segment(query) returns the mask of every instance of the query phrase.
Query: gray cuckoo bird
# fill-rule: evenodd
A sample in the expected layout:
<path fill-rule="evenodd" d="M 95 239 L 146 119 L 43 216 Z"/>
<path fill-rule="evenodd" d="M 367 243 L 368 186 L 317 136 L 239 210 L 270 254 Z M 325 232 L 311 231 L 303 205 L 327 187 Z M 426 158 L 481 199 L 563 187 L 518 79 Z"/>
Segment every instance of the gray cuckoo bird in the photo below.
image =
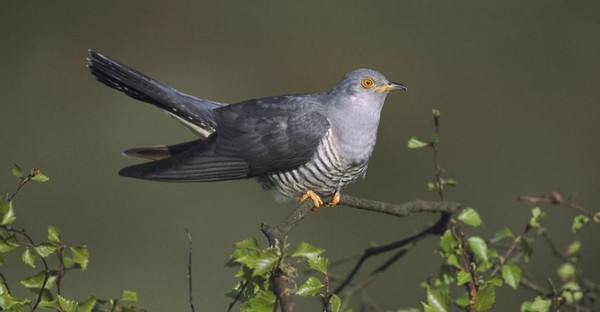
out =
<path fill-rule="evenodd" d="M 198 98 L 178 91 L 97 52 L 91 51 L 86 65 L 97 80 L 110 87 L 118 90 L 135 99 L 155 105 L 196 133 L 200 139 L 175 145 L 135 148 L 124 151 L 125 155 L 152 161 L 127 167 L 118 172 L 121 176 L 168 182 L 198 182 L 242 179 L 256 177 L 263 188 L 274 190 L 278 199 L 298 198 L 302 201 L 312 198 L 316 210 L 322 203 L 321 196 L 331 196 L 330 207 L 338 203 L 340 189 L 365 175 L 368 162 L 374 148 L 381 110 L 388 92 L 396 90 L 407 90 L 404 85 L 388 81 L 381 73 L 368 69 L 358 69 L 348 72 L 330 91 L 322 93 L 285 95 L 249 100 L 230 105 Z"/>

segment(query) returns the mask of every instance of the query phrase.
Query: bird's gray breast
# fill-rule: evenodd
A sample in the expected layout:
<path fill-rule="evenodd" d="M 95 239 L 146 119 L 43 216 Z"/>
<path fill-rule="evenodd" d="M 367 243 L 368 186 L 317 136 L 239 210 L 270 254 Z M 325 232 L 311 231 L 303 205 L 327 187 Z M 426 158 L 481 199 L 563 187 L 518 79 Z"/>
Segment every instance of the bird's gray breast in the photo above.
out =
<path fill-rule="evenodd" d="M 357 162 L 349 161 L 342 156 L 340 146 L 333 133 L 331 128 L 326 134 L 324 138 L 318 146 L 312 158 L 307 162 L 292 170 L 280 172 L 275 172 L 258 178 L 263 188 L 275 190 L 277 199 L 297 198 L 307 191 L 311 190 L 323 196 L 329 196 L 362 176 L 366 173 L 367 165 L 367 161 Z"/>

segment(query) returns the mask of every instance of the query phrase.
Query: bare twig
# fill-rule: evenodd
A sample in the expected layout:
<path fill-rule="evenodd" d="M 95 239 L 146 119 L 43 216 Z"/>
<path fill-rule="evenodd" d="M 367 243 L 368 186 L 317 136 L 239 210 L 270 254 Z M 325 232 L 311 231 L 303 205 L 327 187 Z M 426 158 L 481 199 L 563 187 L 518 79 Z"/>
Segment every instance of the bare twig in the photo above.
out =
<path fill-rule="evenodd" d="M 194 302 L 193 304 L 192 277 L 192 236 L 190 231 L 186 226 L 185 230 L 187 234 L 188 242 L 188 263 L 187 267 L 188 271 L 187 278 L 188 276 L 188 285 L 189 303 L 191 311 L 193 312 L 195 311 Z"/>
<path fill-rule="evenodd" d="M 518 197 L 518 201 L 523 201 L 531 204 L 544 203 L 548 203 L 556 205 L 565 205 L 571 208 L 588 217 L 593 218 L 595 214 L 589 211 L 576 203 L 574 198 L 570 198 L 567 200 L 565 200 L 563 195 L 557 192 L 553 192 L 547 195 L 537 196 L 531 196 L 523 195 Z"/>

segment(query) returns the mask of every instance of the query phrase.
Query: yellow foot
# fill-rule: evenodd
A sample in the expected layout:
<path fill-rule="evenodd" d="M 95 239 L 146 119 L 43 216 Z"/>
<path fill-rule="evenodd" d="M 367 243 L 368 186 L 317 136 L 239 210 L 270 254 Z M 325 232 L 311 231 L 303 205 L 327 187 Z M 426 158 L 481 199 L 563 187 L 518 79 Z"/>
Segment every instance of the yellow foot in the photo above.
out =
<path fill-rule="evenodd" d="M 312 211 L 318 211 L 319 207 L 324 204 L 323 203 L 322 199 L 315 192 L 311 190 L 309 190 L 304 193 L 300 199 L 300 203 L 303 203 L 306 199 L 310 198 L 313 202 L 313 206 Z"/>
<path fill-rule="evenodd" d="M 334 194 L 331 200 L 327 205 L 328 208 L 331 208 L 337 205 L 340 201 L 340 193 L 339 191 L 335 193 Z"/>

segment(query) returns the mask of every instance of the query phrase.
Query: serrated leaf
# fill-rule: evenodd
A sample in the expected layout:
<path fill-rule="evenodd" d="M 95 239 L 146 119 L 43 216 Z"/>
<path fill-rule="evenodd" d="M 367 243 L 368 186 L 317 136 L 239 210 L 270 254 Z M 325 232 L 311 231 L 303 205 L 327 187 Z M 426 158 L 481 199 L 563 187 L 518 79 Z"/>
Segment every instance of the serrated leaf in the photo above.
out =
<path fill-rule="evenodd" d="M 407 143 L 407 147 L 410 149 L 417 149 L 429 146 L 429 143 L 423 142 L 418 139 L 418 138 L 413 136 L 413 137 L 410 138 Z"/>
<path fill-rule="evenodd" d="M 33 181 L 38 182 L 45 182 L 49 180 L 50 178 L 44 174 L 38 171 L 31 177 L 32 182 Z"/>
<path fill-rule="evenodd" d="M 503 283 L 504 283 L 502 278 L 495 276 L 493 277 L 492 277 L 487 280 L 487 284 L 488 284 L 499 287 L 503 285 Z"/>
<path fill-rule="evenodd" d="M 45 258 L 57 251 L 58 247 L 50 243 L 42 243 L 35 247 L 35 251 L 42 257 Z"/>
<path fill-rule="evenodd" d="M 475 303 L 474 307 L 476 311 L 481 312 L 491 309 L 496 300 L 495 287 L 489 284 L 488 284 L 478 290 L 476 294 L 474 299 Z"/>
<path fill-rule="evenodd" d="M 584 215 L 580 214 L 575 217 L 574 216 L 573 222 L 571 228 L 573 232 L 573 233 L 577 233 L 590 221 L 589 217 L 588 217 Z"/>
<path fill-rule="evenodd" d="M 15 221 L 16 217 L 15 213 L 13 208 L 12 201 L 6 202 L 5 201 L 0 199 L 0 224 L 5 225 L 7 225 L 11 224 Z"/>
<path fill-rule="evenodd" d="M 576 268 L 570 263 L 562 263 L 557 270 L 557 275 L 564 281 L 573 280 L 576 276 Z"/>
<path fill-rule="evenodd" d="M 533 302 L 524 302 L 521 306 L 520 312 L 546 312 L 550 311 L 550 310 L 552 303 L 551 299 L 547 299 L 537 296 Z"/>
<path fill-rule="evenodd" d="M 309 267 L 324 274 L 327 274 L 329 267 L 329 259 L 324 257 L 318 256 L 313 259 L 309 259 L 308 261 Z"/>
<path fill-rule="evenodd" d="M 448 312 L 450 303 L 450 298 L 448 294 L 444 292 L 430 288 L 427 288 L 427 300 L 428 300 L 427 304 L 423 303 L 424 308 L 426 312 Z"/>
<path fill-rule="evenodd" d="M 277 298 L 272 292 L 264 290 L 259 290 L 253 298 L 249 300 L 245 306 L 240 310 L 243 312 L 270 312 L 274 311 L 275 304 Z"/>
<path fill-rule="evenodd" d="M 466 271 L 462 270 L 457 272 L 457 285 L 461 286 L 471 281 L 472 278 L 470 273 Z"/>
<path fill-rule="evenodd" d="M 487 245 L 484 240 L 480 237 L 469 237 L 467 240 L 468 244 L 470 248 L 477 257 L 483 262 L 488 262 Z"/>
<path fill-rule="evenodd" d="M 502 277 L 504 280 L 511 288 L 516 289 L 518 288 L 521 278 L 521 273 L 522 273 L 521 269 L 517 264 L 511 263 L 512 264 L 507 264 L 503 265 L 501 271 Z"/>
<path fill-rule="evenodd" d="M 61 311 L 68 312 L 77 312 L 78 304 L 76 301 L 67 299 L 63 297 L 59 294 L 57 294 L 58 303 L 60 308 L 61 308 Z"/>
<path fill-rule="evenodd" d="M 238 248 L 241 248 L 253 250 L 258 251 L 260 250 L 257 239 L 253 237 L 252 237 L 245 239 L 236 243 L 235 242 L 235 246 Z"/>
<path fill-rule="evenodd" d="M 92 296 L 86 300 L 78 305 L 78 312 L 92 312 L 94 307 L 95 306 L 97 302 L 97 298 L 94 296 Z"/>
<path fill-rule="evenodd" d="M 295 290 L 296 295 L 303 296 L 314 296 L 318 294 L 319 294 L 319 290 L 324 286 L 321 281 L 317 278 L 313 276 L 311 276 L 299 287 Z"/>
<path fill-rule="evenodd" d="M 22 172 L 21 168 L 18 165 L 14 164 L 12 170 L 12 172 L 13 176 L 18 177 L 16 178 L 23 179 L 25 177 Z"/>
<path fill-rule="evenodd" d="M 514 236 L 512 232 L 509 228 L 503 228 L 503 229 L 495 233 L 491 239 L 490 238 L 490 242 L 495 243 L 496 243 L 503 239 L 504 238 L 508 237 L 512 237 Z"/>
<path fill-rule="evenodd" d="M 279 258 L 277 252 L 273 249 L 266 249 L 259 252 L 253 252 L 246 255 L 236 260 L 240 263 L 246 266 L 252 270 L 252 276 L 262 276 L 273 268 L 277 262 Z"/>
<path fill-rule="evenodd" d="M 46 275 L 44 271 L 40 271 L 42 272 L 39 272 L 34 275 L 20 281 L 20 282 L 24 287 L 28 288 L 39 289 L 42 287 L 44 279 L 45 279 Z M 49 275 L 44 289 L 48 289 L 53 287 L 56 280 L 56 276 L 54 275 Z"/>
<path fill-rule="evenodd" d="M 329 307 L 331 312 L 340 312 L 341 306 L 341 299 L 336 294 L 332 294 L 329 299 Z"/>
<path fill-rule="evenodd" d="M 80 266 L 82 270 L 86 270 L 89 260 L 89 252 L 86 245 L 82 246 L 76 247 L 69 247 L 69 248 L 72 253 L 73 257 L 73 261 Z"/>
<path fill-rule="evenodd" d="M 137 302 L 138 298 L 137 299 L 137 294 L 135 291 L 125 290 L 124 290 L 122 294 L 121 299 L 122 301 Z"/>
<path fill-rule="evenodd" d="M 308 260 L 314 259 L 320 256 L 325 250 L 313 246 L 305 242 L 302 242 L 297 248 L 295 252 L 292 255 L 292 257 L 299 257 L 304 258 Z"/>
<path fill-rule="evenodd" d="M 58 228 L 53 226 L 49 226 L 48 229 L 48 237 L 49 241 L 56 243 L 60 243 L 61 239 L 60 234 L 60 232 Z"/>
<path fill-rule="evenodd" d="M 33 268 L 35 268 L 35 259 L 36 259 L 35 255 L 32 250 L 31 250 L 28 246 L 22 254 L 22 261 L 29 266 Z"/>
<path fill-rule="evenodd" d="M 458 217 L 459 220 L 468 225 L 476 227 L 480 226 L 482 223 L 481 219 L 478 213 L 475 209 L 468 207 L 470 208 L 466 208 L 461 211 Z"/>

